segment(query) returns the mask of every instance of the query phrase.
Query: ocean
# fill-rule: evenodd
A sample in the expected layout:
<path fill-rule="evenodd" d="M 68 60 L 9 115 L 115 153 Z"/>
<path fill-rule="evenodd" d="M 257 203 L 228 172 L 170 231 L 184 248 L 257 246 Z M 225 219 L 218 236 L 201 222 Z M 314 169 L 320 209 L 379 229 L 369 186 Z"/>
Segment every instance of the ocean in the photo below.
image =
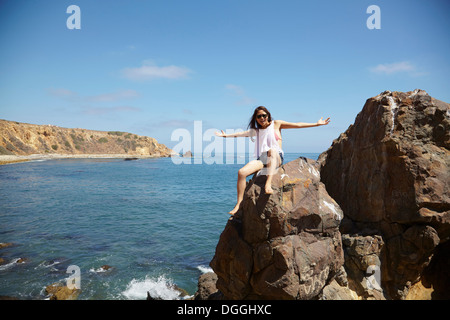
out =
<path fill-rule="evenodd" d="M 146 299 L 148 291 L 154 297 L 165 299 L 180 299 L 179 292 L 174 289 L 174 285 L 184 290 L 191 296 L 196 292 L 199 275 L 210 270 L 209 263 L 214 255 L 217 243 L 229 216 L 227 212 L 233 208 L 236 200 L 236 186 L 237 170 L 244 165 L 237 161 L 248 160 L 248 155 L 237 156 L 227 160 L 233 164 L 176 164 L 169 158 L 143 159 L 128 162 L 121 159 L 78 159 L 42 160 L 0 166 L 0 243 L 12 243 L 11 246 L 0 249 L 0 295 L 24 299 L 48 299 L 45 287 L 58 282 L 65 284 L 67 279 L 75 275 L 69 272 L 69 266 L 76 266 L 80 289 L 79 300 Z M 302 156 L 317 160 L 319 154 L 303 153 L 286 153 L 285 163 Z M 106 265 L 111 268 L 101 268 Z"/>

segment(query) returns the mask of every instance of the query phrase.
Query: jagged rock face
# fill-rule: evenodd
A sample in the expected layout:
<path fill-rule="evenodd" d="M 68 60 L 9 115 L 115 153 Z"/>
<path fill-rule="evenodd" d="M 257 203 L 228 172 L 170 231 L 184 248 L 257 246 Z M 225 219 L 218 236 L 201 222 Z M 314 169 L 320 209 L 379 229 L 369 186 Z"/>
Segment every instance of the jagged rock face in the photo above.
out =
<path fill-rule="evenodd" d="M 51 125 L 37 125 L 0 120 L 0 155 L 19 155 L 42 154 L 115 154 L 148 155 L 166 157 L 170 156 L 172 151 L 164 145 L 158 143 L 156 139 L 144 136 L 140 136 L 129 133 L 116 131 L 99 131 L 83 129 L 75 129 L 63 128 Z"/>
<path fill-rule="evenodd" d="M 439 275 L 440 280 L 426 279 L 427 268 L 431 260 L 450 255 L 449 246 L 445 244 L 450 236 L 450 195 L 449 191 L 450 173 L 450 105 L 429 96 L 425 91 L 416 90 L 412 92 L 384 92 L 368 100 L 354 122 L 332 145 L 319 159 L 321 163 L 321 178 L 328 192 L 341 207 L 345 215 L 341 228 L 341 233 L 383 236 L 384 247 L 380 254 L 381 264 L 381 278 L 382 286 L 390 298 L 401 299 L 406 297 L 409 287 L 419 281 L 435 287 L 435 297 L 442 297 L 441 282 L 449 283 L 449 273 Z M 430 264 L 437 270 L 442 270 L 439 260 Z M 441 252 L 447 250 L 446 255 Z"/>
<path fill-rule="evenodd" d="M 300 158 L 284 165 L 274 176 L 272 184 L 275 193 L 269 196 L 264 191 L 266 176 L 260 175 L 253 178 L 247 186 L 241 209 L 228 222 L 220 237 L 214 257 L 210 264 L 218 277 L 217 287 L 226 299 L 316 299 L 325 286 L 338 273 L 344 262 L 341 238 L 338 228 L 343 215 L 337 203 L 329 196 L 320 180 L 317 162 L 309 159 Z"/>

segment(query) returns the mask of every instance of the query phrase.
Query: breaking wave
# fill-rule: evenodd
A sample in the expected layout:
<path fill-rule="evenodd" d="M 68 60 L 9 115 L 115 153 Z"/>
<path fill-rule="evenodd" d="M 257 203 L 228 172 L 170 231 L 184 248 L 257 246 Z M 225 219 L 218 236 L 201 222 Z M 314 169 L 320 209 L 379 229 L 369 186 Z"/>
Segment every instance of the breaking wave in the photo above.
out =
<path fill-rule="evenodd" d="M 135 279 L 131 280 L 126 289 L 122 292 L 122 296 L 129 300 L 145 300 L 147 297 L 147 291 L 153 299 L 169 300 L 176 300 L 180 299 L 180 291 L 175 288 L 172 280 L 167 278 L 163 275 L 157 278 L 156 280 L 147 276 L 143 280 Z"/>

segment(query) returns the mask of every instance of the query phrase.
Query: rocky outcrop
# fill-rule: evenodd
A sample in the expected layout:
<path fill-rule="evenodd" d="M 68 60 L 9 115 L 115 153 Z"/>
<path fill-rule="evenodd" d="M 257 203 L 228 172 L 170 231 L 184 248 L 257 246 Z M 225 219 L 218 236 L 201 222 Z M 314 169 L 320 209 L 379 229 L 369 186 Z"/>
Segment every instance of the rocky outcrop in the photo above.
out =
<path fill-rule="evenodd" d="M 317 162 L 306 158 L 300 158 L 282 166 L 274 176 L 272 184 L 274 192 L 271 196 L 264 193 L 265 175 L 259 175 L 253 178 L 247 186 L 243 202 L 240 209 L 228 222 L 220 237 L 214 257 L 210 264 L 217 276 L 217 289 L 223 294 L 225 299 L 318 299 L 325 286 L 329 283 L 341 272 L 344 261 L 341 238 L 338 228 L 343 214 L 336 202 L 329 196 L 320 180 Z"/>
<path fill-rule="evenodd" d="M 219 300 L 223 299 L 223 296 L 216 286 L 217 280 L 217 275 L 213 272 L 208 272 L 201 275 L 198 280 L 198 289 L 194 296 L 194 300 Z"/>
<path fill-rule="evenodd" d="M 385 300 L 384 291 L 380 285 L 381 281 L 380 260 L 380 253 L 384 244 L 382 239 L 379 235 L 369 236 L 342 234 L 342 238 L 345 255 L 345 262 L 344 266 L 346 271 L 348 286 L 357 295 L 358 299 L 369 300 Z"/>
<path fill-rule="evenodd" d="M 119 131 L 99 131 L 83 129 L 73 129 L 63 128 L 52 125 L 38 125 L 0 120 L 0 155 L 63 154 L 121 154 L 162 157 L 169 157 L 174 152 L 153 138 Z"/>
<path fill-rule="evenodd" d="M 450 195 L 449 191 L 450 173 L 450 104 L 431 98 L 423 89 L 410 92 L 384 92 L 368 100 L 354 122 L 316 162 L 301 158 L 284 165 L 274 177 L 273 186 L 275 193 L 269 197 L 263 191 L 265 176 L 255 176 L 248 184 L 244 200 L 239 212 L 229 220 L 220 238 L 211 266 L 217 275 L 217 281 L 210 276 L 208 287 L 219 289 L 213 295 L 222 294 L 225 299 L 320 299 L 324 300 L 355 299 L 450 299 Z"/>
<path fill-rule="evenodd" d="M 81 291 L 80 289 L 72 288 L 70 288 L 62 284 L 58 283 L 54 283 L 46 287 L 45 291 L 48 296 L 49 294 L 49 300 L 76 300 Z"/>
<path fill-rule="evenodd" d="M 425 91 L 416 90 L 412 92 L 384 92 L 368 100 L 352 125 L 334 141 L 331 147 L 320 156 L 321 168 L 321 179 L 330 195 L 341 207 L 345 216 L 340 228 L 343 235 L 347 272 L 358 292 L 364 291 L 362 277 L 365 268 L 379 269 L 380 291 L 389 299 L 406 299 L 410 287 L 433 288 L 432 298 L 449 298 L 450 271 L 450 195 L 449 191 L 450 173 L 450 105 L 429 96 Z"/>

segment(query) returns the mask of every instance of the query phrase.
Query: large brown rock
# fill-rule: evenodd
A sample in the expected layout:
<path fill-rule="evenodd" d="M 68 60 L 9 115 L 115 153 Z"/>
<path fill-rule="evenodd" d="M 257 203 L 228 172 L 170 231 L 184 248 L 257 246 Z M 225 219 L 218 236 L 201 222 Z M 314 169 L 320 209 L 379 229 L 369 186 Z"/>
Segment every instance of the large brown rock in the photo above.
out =
<path fill-rule="evenodd" d="M 336 201 L 344 211 L 345 217 L 341 225 L 341 232 L 349 235 L 380 236 L 384 245 L 379 255 L 381 267 L 381 285 L 389 298 L 402 299 L 407 296 L 409 288 L 420 281 L 426 286 L 435 288 L 434 298 L 449 297 L 450 272 L 442 266 L 448 266 L 450 227 L 450 195 L 449 191 L 450 173 L 450 105 L 429 96 L 425 91 L 417 90 L 411 92 L 393 92 L 387 91 L 367 100 L 362 110 L 357 116 L 354 123 L 345 131 L 319 159 L 321 163 L 321 178 L 328 192 Z M 432 267 L 436 272 L 428 271 Z"/>
<path fill-rule="evenodd" d="M 339 272 L 344 262 L 341 238 L 338 228 L 343 215 L 337 203 L 328 195 L 324 186 L 321 182 L 317 162 L 306 158 L 300 158 L 284 165 L 274 176 L 272 184 L 274 192 L 271 196 L 264 193 L 265 175 L 260 175 L 253 178 L 247 186 L 243 202 L 239 211 L 228 221 L 217 245 L 215 255 L 210 264 L 218 278 L 216 285 L 226 299 L 317 299 L 323 289 Z"/>
<path fill-rule="evenodd" d="M 48 285 L 45 290 L 48 295 L 50 300 L 76 300 L 81 290 L 76 288 L 70 288 L 66 286 L 59 283 L 53 283 L 55 284 Z"/>

